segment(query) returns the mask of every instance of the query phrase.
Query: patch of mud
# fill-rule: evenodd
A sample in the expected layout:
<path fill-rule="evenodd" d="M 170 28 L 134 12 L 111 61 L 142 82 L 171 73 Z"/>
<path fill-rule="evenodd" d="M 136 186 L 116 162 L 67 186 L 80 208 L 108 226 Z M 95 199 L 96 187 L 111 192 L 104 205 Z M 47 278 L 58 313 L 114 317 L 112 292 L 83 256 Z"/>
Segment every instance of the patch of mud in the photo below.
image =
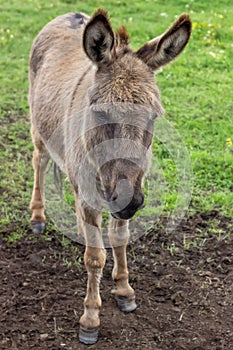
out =
<path fill-rule="evenodd" d="M 165 223 L 161 222 L 156 230 L 142 237 L 128 248 L 128 258 L 131 283 L 136 292 L 138 308 L 133 314 L 122 314 L 117 308 L 116 303 L 111 293 L 112 284 L 111 273 L 113 263 L 110 249 L 101 285 L 101 293 L 103 304 L 101 312 L 101 328 L 98 343 L 88 347 L 92 349 L 108 349 L 199 350 L 233 350 L 233 220 L 219 215 L 216 211 L 208 213 L 197 214 L 183 221 L 174 232 L 168 235 L 164 231 Z M 0 349 L 72 350 L 89 348 L 78 343 L 77 336 L 79 318 L 82 314 L 86 285 L 86 273 L 80 258 L 83 254 L 85 248 L 77 243 L 63 247 L 61 237 L 53 232 L 38 238 L 29 231 L 25 237 L 13 244 L 7 243 L 8 231 L 0 238 Z"/>

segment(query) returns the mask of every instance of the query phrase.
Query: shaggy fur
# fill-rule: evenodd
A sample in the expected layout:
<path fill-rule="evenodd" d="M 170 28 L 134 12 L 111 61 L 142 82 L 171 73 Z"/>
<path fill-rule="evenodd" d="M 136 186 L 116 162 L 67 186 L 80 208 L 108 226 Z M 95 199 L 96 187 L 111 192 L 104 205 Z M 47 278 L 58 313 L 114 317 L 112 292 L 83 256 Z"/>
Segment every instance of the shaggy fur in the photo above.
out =
<path fill-rule="evenodd" d="M 58 17 L 46 25 L 38 35 L 33 44 L 30 57 L 30 89 L 29 98 L 32 126 L 31 133 L 35 148 L 33 155 L 34 177 L 34 187 L 30 207 L 32 211 L 31 222 L 35 224 L 45 222 L 43 186 L 45 170 L 49 157 L 53 158 L 67 175 L 74 189 L 79 232 L 86 238 L 86 249 L 84 261 L 88 272 L 88 283 L 83 315 L 80 320 L 81 329 L 94 329 L 100 325 L 99 314 L 101 303 L 99 292 L 99 282 L 105 262 L 105 253 L 101 233 L 101 213 L 102 203 L 100 197 L 108 204 L 113 216 L 110 221 L 109 230 L 109 239 L 113 247 L 114 263 L 113 277 L 115 284 L 114 294 L 129 302 L 131 311 L 137 306 L 133 301 L 134 291 L 128 283 L 128 272 L 126 258 L 126 247 L 129 235 L 127 220 L 139 209 L 143 201 L 142 184 L 143 178 L 150 165 L 150 149 L 153 133 L 153 120 L 164 112 L 160 102 L 160 95 L 154 79 L 154 71 L 173 60 L 184 48 L 189 39 L 191 28 L 190 18 L 186 15 L 181 15 L 168 31 L 144 45 L 136 53 L 129 47 L 129 35 L 123 26 L 114 34 L 107 12 L 99 8 L 90 19 L 86 14 L 75 14 L 71 13 Z M 80 173 L 83 163 L 88 174 L 96 174 L 96 182 L 97 192 L 89 188 L 90 198 L 83 198 L 80 189 L 91 186 Z M 129 199 L 131 200 L 119 211 L 113 209 L 115 201 Z M 88 199 L 97 206 L 89 205 Z"/>

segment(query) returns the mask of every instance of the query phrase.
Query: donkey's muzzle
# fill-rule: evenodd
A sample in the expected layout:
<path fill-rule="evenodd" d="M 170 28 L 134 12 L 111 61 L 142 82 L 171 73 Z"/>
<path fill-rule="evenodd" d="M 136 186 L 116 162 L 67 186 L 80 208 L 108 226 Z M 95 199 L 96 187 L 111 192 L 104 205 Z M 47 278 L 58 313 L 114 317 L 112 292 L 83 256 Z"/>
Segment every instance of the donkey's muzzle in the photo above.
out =
<path fill-rule="evenodd" d="M 138 194 L 133 196 L 133 197 L 129 203 L 126 207 L 119 209 L 121 210 L 116 210 L 116 206 L 112 207 L 110 203 L 110 208 L 111 214 L 114 218 L 119 219 L 127 220 L 133 217 L 137 211 L 141 208 L 142 208 L 144 201 L 144 197 L 143 193 L 138 193 Z"/>
<path fill-rule="evenodd" d="M 144 196 L 142 192 L 138 189 L 133 188 L 133 187 L 130 183 L 127 178 L 122 176 L 118 181 L 116 185 L 115 190 L 111 194 L 106 192 L 106 197 L 111 214 L 114 218 L 127 220 L 134 216 L 137 210 L 141 208 L 143 204 L 144 200 Z"/>

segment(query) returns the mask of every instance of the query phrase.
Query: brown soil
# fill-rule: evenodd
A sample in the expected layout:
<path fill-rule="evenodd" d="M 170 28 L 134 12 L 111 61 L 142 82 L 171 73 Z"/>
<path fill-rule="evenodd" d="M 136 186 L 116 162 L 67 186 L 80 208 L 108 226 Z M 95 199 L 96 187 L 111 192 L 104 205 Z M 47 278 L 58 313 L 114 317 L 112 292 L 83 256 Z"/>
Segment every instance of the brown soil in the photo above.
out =
<path fill-rule="evenodd" d="M 167 235 L 161 222 L 156 231 L 142 237 L 128 248 L 128 256 L 131 282 L 136 291 L 138 309 L 132 314 L 123 314 L 117 309 L 115 301 L 111 293 L 112 284 L 111 280 L 112 258 L 109 251 L 101 287 L 103 306 L 101 313 L 101 328 L 98 343 L 88 347 L 92 349 L 115 349 L 192 350 L 233 350 L 233 220 L 221 216 L 215 211 L 205 214 L 196 214 L 181 223 L 175 232 Z M 0 350 L 28 349 L 53 350 L 87 349 L 87 346 L 79 344 L 77 339 L 78 321 L 82 313 L 86 284 L 86 275 L 83 266 L 74 263 L 83 253 L 84 247 L 78 244 L 63 246 L 61 237 L 52 232 L 41 237 L 37 237 L 28 231 L 28 235 L 15 243 L 7 243 L 8 232 L 0 240 Z"/>

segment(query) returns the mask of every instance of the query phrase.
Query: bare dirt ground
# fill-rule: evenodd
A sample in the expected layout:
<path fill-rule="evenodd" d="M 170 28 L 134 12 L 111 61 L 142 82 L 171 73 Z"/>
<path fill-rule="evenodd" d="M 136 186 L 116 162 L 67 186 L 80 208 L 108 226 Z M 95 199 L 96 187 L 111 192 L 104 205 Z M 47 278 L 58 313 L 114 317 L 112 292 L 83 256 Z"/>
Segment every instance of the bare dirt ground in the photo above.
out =
<path fill-rule="evenodd" d="M 75 260 L 82 256 L 85 247 L 78 244 L 63 246 L 61 237 L 52 232 L 45 237 L 37 237 L 30 232 L 22 239 L 13 244 L 7 243 L 8 231 L 0 239 L 0 350 L 28 349 L 43 350 L 106 349 L 201 350 L 233 350 L 233 220 L 219 215 L 216 211 L 208 213 L 197 214 L 185 220 L 178 226 L 176 231 L 168 235 L 164 230 L 162 221 L 156 230 L 142 237 L 128 248 L 128 256 L 131 282 L 136 291 L 138 308 L 134 313 L 124 314 L 119 311 L 111 293 L 112 283 L 111 279 L 112 259 L 110 250 L 101 285 L 103 307 L 101 313 L 101 327 L 98 343 L 89 347 L 78 343 L 77 336 L 79 318 L 82 314 L 86 285 L 86 273 L 83 265 L 75 264 Z"/>

